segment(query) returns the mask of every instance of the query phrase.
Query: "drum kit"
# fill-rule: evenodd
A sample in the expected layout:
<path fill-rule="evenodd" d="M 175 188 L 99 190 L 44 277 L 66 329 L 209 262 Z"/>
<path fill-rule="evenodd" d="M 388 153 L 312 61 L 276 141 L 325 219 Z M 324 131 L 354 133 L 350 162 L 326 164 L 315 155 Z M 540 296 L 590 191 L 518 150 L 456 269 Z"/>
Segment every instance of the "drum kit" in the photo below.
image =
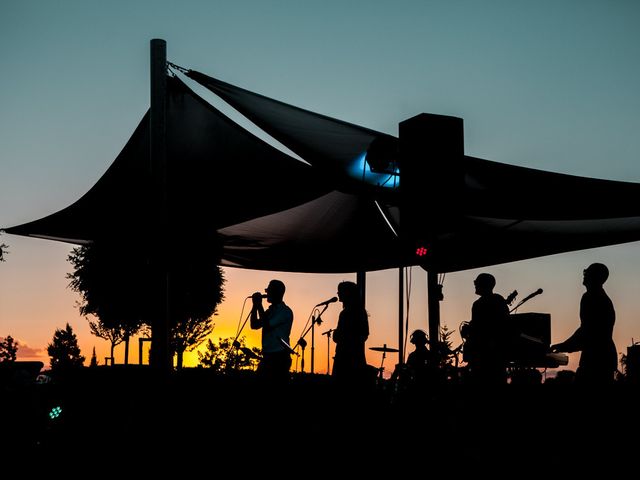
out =
<path fill-rule="evenodd" d="M 381 380 L 384 369 L 384 363 L 387 353 L 394 353 L 399 352 L 399 349 L 391 347 L 389 347 L 385 344 L 382 346 L 370 347 L 369 349 L 373 351 L 382 352 L 382 359 L 380 367 L 378 369 Z M 254 359 L 260 360 L 262 357 L 254 352 L 254 351 L 247 347 L 240 347 L 238 342 L 235 346 L 240 350 L 248 357 Z M 290 354 L 295 355 L 299 355 L 299 353 L 287 343 L 284 339 L 280 338 L 281 343 Z"/>
<path fill-rule="evenodd" d="M 383 352 L 381 364 L 378 370 L 380 379 L 383 379 L 384 363 L 387 352 L 399 352 L 399 349 L 391 347 L 387 347 L 387 344 L 383 344 L 383 346 L 381 347 L 370 347 L 369 349 L 373 351 Z"/>

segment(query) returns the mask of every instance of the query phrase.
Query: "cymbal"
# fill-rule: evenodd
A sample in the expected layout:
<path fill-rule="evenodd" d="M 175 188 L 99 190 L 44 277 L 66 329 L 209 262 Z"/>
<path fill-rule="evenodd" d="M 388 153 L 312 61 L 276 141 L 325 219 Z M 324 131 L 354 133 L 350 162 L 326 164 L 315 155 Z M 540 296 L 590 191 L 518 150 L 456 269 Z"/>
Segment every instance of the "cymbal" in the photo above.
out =
<path fill-rule="evenodd" d="M 249 348 L 247 347 L 241 347 L 240 350 L 247 356 L 251 358 L 258 359 L 262 358 Z"/>
<path fill-rule="evenodd" d="M 399 350 L 395 348 L 389 347 L 387 347 L 386 345 L 382 347 L 370 347 L 369 349 L 371 350 L 383 352 L 399 352 Z"/>

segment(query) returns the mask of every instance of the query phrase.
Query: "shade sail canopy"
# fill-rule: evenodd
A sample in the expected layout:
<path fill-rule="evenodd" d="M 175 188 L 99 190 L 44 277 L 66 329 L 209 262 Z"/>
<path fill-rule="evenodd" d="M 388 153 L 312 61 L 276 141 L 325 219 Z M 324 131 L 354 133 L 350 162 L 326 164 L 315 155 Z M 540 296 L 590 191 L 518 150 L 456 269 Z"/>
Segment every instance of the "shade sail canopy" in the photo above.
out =
<path fill-rule="evenodd" d="M 396 138 L 387 134 L 303 109 L 238 87 L 221 81 L 191 69 L 186 75 L 214 93 L 228 103 L 267 133 L 311 164 L 332 176 L 335 183 L 340 182 L 340 186 L 344 188 L 343 182 L 348 182 L 349 178 L 361 179 L 363 171 L 363 156 L 375 140 L 383 140 L 390 143 L 397 142 Z M 360 181 L 357 188 L 361 190 L 364 186 Z M 386 178 L 382 176 L 372 178 Z"/>
<path fill-rule="evenodd" d="M 223 265 L 264 270 L 329 273 L 339 273 L 378 270 L 411 264 L 413 257 L 407 253 L 385 219 L 375 201 L 366 197 L 334 191 L 326 195 L 294 208 L 225 228 L 220 230 L 224 246 Z"/>
<path fill-rule="evenodd" d="M 307 165 L 283 153 L 236 124 L 193 92 L 178 77 L 168 77 L 167 122 L 167 191 L 170 226 L 175 230 L 198 229 L 215 229 L 297 205 L 330 191 L 321 177 Z M 67 208 L 36 221 L 6 229 L 7 233 L 78 243 L 85 243 L 100 237 L 134 238 L 147 227 L 146 219 L 155 206 L 151 204 L 149 154 L 149 115 L 148 111 L 130 139 L 108 170 L 86 194 Z"/>
<path fill-rule="evenodd" d="M 455 159 L 461 175 L 453 196 L 442 200 L 437 218 L 431 215 L 433 197 L 427 188 L 401 192 L 397 172 L 374 175 L 366 165 L 366 154 L 381 138 L 392 156 L 402 139 L 283 103 L 190 70 L 187 75 L 215 93 L 303 159 L 308 165 L 283 153 L 247 131 L 197 96 L 177 77 L 168 77 L 167 164 L 169 180 L 167 184 L 169 226 L 177 232 L 217 231 L 223 243 L 222 265 L 262 270 L 325 273 L 371 271 L 415 264 L 444 273 L 564 252 L 640 240 L 640 184 L 579 177 L 509 165 L 463 155 Z M 41 219 L 6 229 L 9 233 L 83 244 L 102 237 L 143 238 L 149 225 L 144 220 L 154 206 L 149 193 L 149 122 L 146 114 L 115 162 L 87 194 L 65 209 Z M 414 211 L 424 209 L 426 215 L 401 215 L 409 197 Z M 413 253 L 416 244 L 428 238 L 426 255 L 420 258 Z M 411 161 L 438 163 L 443 159 L 428 156 Z M 429 178 L 425 185 L 438 184 L 439 178 Z M 438 168 L 425 169 L 437 176 Z"/>

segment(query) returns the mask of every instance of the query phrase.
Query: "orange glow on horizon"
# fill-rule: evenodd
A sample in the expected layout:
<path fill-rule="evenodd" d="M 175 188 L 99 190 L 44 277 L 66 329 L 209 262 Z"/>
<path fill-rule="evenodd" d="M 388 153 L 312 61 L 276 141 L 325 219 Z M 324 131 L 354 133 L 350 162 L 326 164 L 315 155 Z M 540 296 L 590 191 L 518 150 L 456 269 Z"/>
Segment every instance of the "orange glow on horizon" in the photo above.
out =
<path fill-rule="evenodd" d="M 19 343 L 18 360 L 41 360 L 48 369 L 49 359 L 46 350 L 56 328 L 63 328 L 67 322 L 72 326 L 88 366 L 94 346 L 99 364 L 103 365 L 110 352 L 110 343 L 91 335 L 87 320 L 80 315 L 76 306 L 78 295 L 69 289 L 65 273 L 71 269 L 65 259 L 72 246 L 55 242 L 13 237 L 4 239 L 11 247 L 7 260 L 0 265 L 0 337 L 12 336 Z M 505 294 L 516 288 L 524 294 L 544 286 L 544 293 L 519 308 L 519 312 L 550 312 L 552 322 L 552 343 L 564 340 L 577 329 L 579 300 L 582 294 L 581 273 L 585 263 L 578 252 L 546 259 L 538 259 L 482 269 L 494 273 L 498 281 L 496 291 Z M 304 330 L 316 304 L 335 295 L 337 284 L 344 280 L 355 280 L 355 274 L 312 274 L 253 271 L 225 267 L 225 297 L 213 319 L 215 325 L 211 338 L 216 344 L 220 338 L 233 338 L 248 314 L 250 306 L 244 304 L 246 297 L 257 291 L 262 292 L 272 278 L 282 279 L 286 284 L 285 302 L 294 310 L 294 322 L 290 343 L 295 344 Z M 366 344 L 367 362 L 376 368 L 380 366 L 382 354 L 368 349 L 386 344 L 398 349 L 398 270 L 367 272 L 366 284 L 370 329 L 370 336 Z M 629 252 L 635 251 L 632 245 L 599 249 L 597 254 L 591 252 L 590 258 L 599 258 L 609 264 L 612 273 L 606 287 L 616 307 L 617 317 L 614 339 L 620 353 L 624 353 L 632 338 L 639 338 L 635 300 L 640 281 L 637 276 L 623 275 L 621 270 L 633 268 Z M 469 318 L 471 305 L 475 299 L 473 281 L 479 270 L 447 274 L 443 291 L 445 299 L 441 302 L 441 323 L 451 329 L 454 348 L 460 344 L 458 326 Z M 409 326 L 405 328 L 405 356 L 412 349 L 406 338 L 416 328 L 428 330 L 426 298 L 426 276 L 424 270 L 414 266 L 409 288 L 405 288 L 405 294 L 410 294 L 410 302 L 405 302 L 405 321 L 408 314 Z M 341 303 L 334 303 L 323 313 L 323 323 L 315 328 L 315 373 L 327 373 L 327 357 L 331 362 L 335 344 L 321 333 L 336 326 Z M 248 321 L 242 332 L 248 347 L 260 347 L 261 332 L 251 330 Z M 205 342 L 192 352 L 184 352 L 185 367 L 195 367 L 198 363 L 197 351 L 205 349 Z M 130 341 L 129 362 L 137 365 L 139 359 L 137 337 Z M 391 373 L 399 357 L 393 352 L 385 358 L 385 376 Z M 305 371 L 309 373 L 311 365 L 311 334 L 305 337 L 309 344 L 305 351 Z M 115 347 L 115 364 L 124 362 L 124 344 Z M 579 353 L 570 354 L 569 364 L 562 369 L 576 370 Z M 293 369 L 301 370 L 301 357 L 293 357 Z M 526 265 L 527 276 L 522 275 Z"/>

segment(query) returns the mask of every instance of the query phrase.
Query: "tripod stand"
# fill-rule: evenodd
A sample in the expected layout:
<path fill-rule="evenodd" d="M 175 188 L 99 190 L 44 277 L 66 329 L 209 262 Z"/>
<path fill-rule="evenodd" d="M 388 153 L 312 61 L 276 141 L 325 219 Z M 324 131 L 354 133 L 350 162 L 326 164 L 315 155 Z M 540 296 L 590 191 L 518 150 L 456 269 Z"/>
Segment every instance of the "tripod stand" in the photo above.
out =
<path fill-rule="evenodd" d="M 326 335 L 327 337 L 327 375 L 331 374 L 330 373 L 330 345 L 331 333 L 336 329 L 330 329 L 327 331 L 322 333 L 322 335 Z"/>

